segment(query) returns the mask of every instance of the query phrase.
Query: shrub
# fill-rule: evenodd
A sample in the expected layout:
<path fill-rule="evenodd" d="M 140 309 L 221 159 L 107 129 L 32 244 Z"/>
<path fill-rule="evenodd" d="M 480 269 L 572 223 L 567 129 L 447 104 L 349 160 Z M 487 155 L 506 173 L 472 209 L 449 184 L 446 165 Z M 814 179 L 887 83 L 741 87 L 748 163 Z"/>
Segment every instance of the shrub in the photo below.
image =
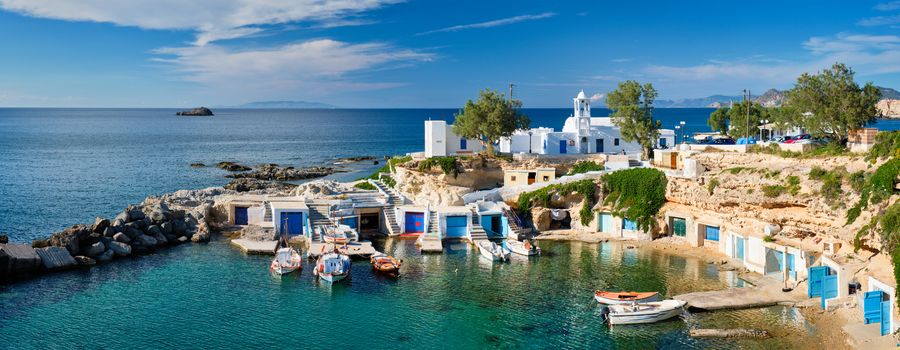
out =
<path fill-rule="evenodd" d="M 460 172 L 458 167 L 457 158 L 452 156 L 445 157 L 436 157 L 428 158 L 424 160 L 419 163 L 418 168 L 421 171 L 426 171 L 431 170 L 435 166 L 439 166 L 445 175 L 452 175 L 455 179 Z"/>
<path fill-rule="evenodd" d="M 852 208 L 848 210 L 847 219 L 847 224 L 853 223 L 858 217 L 863 209 L 864 209 L 871 203 L 875 204 L 879 203 L 890 196 L 894 193 L 898 175 L 900 175 L 900 158 L 894 158 L 881 165 L 873 174 L 869 176 L 860 192 L 860 200 Z"/>
<path fill-rule="evenodd" d="M 362 181 L 355 184 L 354 187 L 359 189 L 368 190 L 378 190 L 375 186 L 370 183 L 366 181 Z"/>
<path fill-rule="evenodd" d="M 771 236 L 766 235 L 766 236 L 763 237 L 763 241 L 768 242 L 773 242 L 776 240 Z"/>
<path fill-rule="evenodd" d="M 882 131 L 877 134 L 875 143 L 866 156 L 866 160 L 873 161 L 878 158 L 893 157 L 900 157 L 900 131 Z"/>
<path fill-rule="evenodd" d="M 392 176 L 386 175 L 381 178 L 383 183 L 392 188 L 396 187 L 396 182 L 393 178 Z"/>
<path fill-rule="evenodd" d="M 585 160 L 583 161 L 579 161 L 575 163 L 567 175 L 572 175 L 595 171 L 599 171 L 604 170 L 604 167 L 592 161 Z"/>
<path fill-rule="evenodd" d="M 577 193 L 583 197 L 582 208 L 579 213 L 581 217 L 580 221 L 584 226 L 588 226 L 593 219 L 593 214 L 592 209 L 595 203 L 596 185 L 593 180 L 586 179 L 578 181 L 547 186 L 534 191 L 521 193 L 519 195 L 517 203 L 517 207 L 520 213 L 524 215 L 527 211 L 536 206 L 548 207 L 552 193 L 568 194 L 573 192 Z"/>
<path fill-rule="evenodd" d="M 785 187 L 781 185 L 766 185 L 762 187 L 763 195 L 767 197 L 774 198 L 779 196 L 784 192 L 785 188 Z"/>
<path fill-rule="evenodd" d="M 787 178 L 787 183 L 789 184 L 785 187 L 791 195 L 795 196 L 800 193 L 799 192 L 801 188 L 800 185 L 800 181 L 799 177 L 795 176 L 792 175 Z"/>
<path fill-rule="evenodd" d="M 860 170 L 849 175 L 848 181 L 851 187 L 855 192 L 859 193 L 865 185 L 866 176 L 864 171 Z"/>
<path fill-rule="evenodd" d="M 814 180 L 820 180 L 829 172 L 824 169 L 820 167 L 816 166 L 814 166 L 810 171 L 809 175 L 809 179 Z"/>
<path fill-rule="evenodd" d="M 707 187 L 709 195 L 710 194 L 711 196 L 713 194 L 715 189 L 720 183 L 718 179 L 714 177 L 710 179 L 710 180 Z"/>
<path fill-rule="evenodd" d="M 658 170 L 650 168 L 636 168 L 617 171 L 602 176 L 604 196 L 603 203 L 612 207 L 612 213 L 617 216 L 624 217 L 634 220 L 643 231 L 649 231 L 654 225 L 656 216 L 666 200 L 665 196 L 667 181 L 664 173 Z"/>
<path fill-rule="evenodd" d="M 379 180 L 379 173 L 391 173 L 391 167 L 396 168 L 396 166 L 406 163 L 412 160 L 412 156 L 403 156 L 401 157 L 394 157 L 386 161 L 384 165 L 369 176 L 368 179 Z"/>

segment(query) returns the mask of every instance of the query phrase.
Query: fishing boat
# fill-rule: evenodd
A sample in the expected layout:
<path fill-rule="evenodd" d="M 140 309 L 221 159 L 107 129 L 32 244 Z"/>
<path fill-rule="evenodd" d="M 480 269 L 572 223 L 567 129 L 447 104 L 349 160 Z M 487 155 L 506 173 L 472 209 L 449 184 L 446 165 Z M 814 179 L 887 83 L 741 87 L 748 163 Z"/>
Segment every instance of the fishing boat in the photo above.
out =
<path fill-rule="evenodd" d="M 378 253 L 371 256 L 370 260 L 375 270 L 383 273 L 394 274 L 398 274 L 402 261 L 390 256 L 383 253 Z"/>
<path fill-rule="evenodd" d="M 509 261 L 511 251 L 509 249 L 490 241 L 486 240 L 480 240 L 476 243 L 482 256 L 490 260 L 495 261 Z"/>
<path fill-rule="evenodd" d="M 358 240 L 358 235 L 355 230 L 346 225 L 319 225 L 317 228 L 322 239 L 325 243 L 340 244 L 346 244 Z"/>
<path fill-rule="evenodd" d="M 302 258 L 298 252 L 292 247 L 283 247 L 276 250 L 275 257 L 270 265 L 270 270 L 279 275 L 283 275 L 289 273 L 302 269 Z"/>
<path fill-rule="evenodd" d="M 282 226 L 282 231 L 280 235 L 276 246 L 275 255 L 270 265 L 270 270 L 278 275 L 282 275 L 302 269 L 302 258 L 299 253 L 289 245 L 287 231 L 288 221 L 285 219 Z"/>
<path fill-rule="evenodd" d="M 611 325 L 644 324 L 658 322 L 672 318 L 681 314 L 684 306 L 687 302 L 678 300 L 669 299 L 661 301 L 641 303 L 621 304 L 608 306 L 607 321 Z"/>
<path fill-rule="evenodd" d="M 350 275 L 351 263 L 349 256 L 342 254 L 336 247 L 333 252 L 326 253 L 322 255 L 317 259 L 316 266 L 314 270 L 314 274 L 324 281 L 334 283 L 342 280 Z"/>
<path fill-rule="evenodd" d="M 534 244 L 531 240 L 519 241 L 510 240 L 505 243 L 506 247 L 512 252 L 520 255 L 529 256 L 536 256 L 541 254 L 541 249 Z"/>
<path fill-rule="evenodd" d="M 599 303 L 608 305 L 623 304 L 629 304 L 633 302 L 641 303 L 659 301 L 659 292 L 616 292 L 600 290 L 596 290 L 594 296 L 595 300 Z"/>

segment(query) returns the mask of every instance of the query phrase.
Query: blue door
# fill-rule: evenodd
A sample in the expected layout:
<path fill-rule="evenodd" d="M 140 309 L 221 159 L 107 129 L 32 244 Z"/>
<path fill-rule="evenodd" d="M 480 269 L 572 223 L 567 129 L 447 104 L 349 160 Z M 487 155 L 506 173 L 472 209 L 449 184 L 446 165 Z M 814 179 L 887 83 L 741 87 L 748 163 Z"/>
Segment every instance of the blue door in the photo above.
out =
<path fill-rule="evenodd" d="M 604 151 L 604 140 L 602 139 L 597 139 L 596 142 L 596 152 L 599 153 L 603 153 Z"/>
<path fill-rule="evenodd" d="M 867 324 L 882 322 L 882 302 L 884 299 L 884 292 L 880 291 L 865 292 L 864 305 L 864 323 Z"/>
<path fill-rule="evenodd" d="M 706 226 L 706 240 L 717 241 L 719 240 L 719 227 L 713 226 Z"/>
<path fill-rule="evenodd" d="M 500 235 L 500 230 L 499 223 L 500 225 L 499 215 L 481 215 L 481 224 L 484 229 L 489 236 L 496 235 Z"/>
<path fill-rule="evenodd" d="M 340 223 L 342 224 L 358 230 L 358 222 L 357 217 L 353 216 L 354 217 L 345 217 L 340 219 Z"/>
<path fill-rule="evenodd" d="M 502 237 L 507 237 L 509 224 L 508 220 L 509 220 L 507 216 L 503 215 L 501 218 L 500 233 Z"/>
<path fill-rule="evenodd" d="M 808 271 L 808 297 L 812 298 L 820 296 L 822 293 L 822 285 L 824 277 L 827 273 L 829 269 L 827 266 L 818 266 L 814 267 L 810 267 Z"/>
<path fill-rule="evenodd" d="M 744 260 L 744 239 L 741 237 L 735 237 L 735 242 L 734 249 L 735 251 L 733 255 L 737 258 L 741 260 Z"/>
<path fill-rule="evenodd" d="M 303 213 L 299 212 L 282 212 L 280 216 L 283 231 L 289 235 L 298 235 L 302 234 L 303 230 Z"/>
<path fill-rule="evenodd" d="M 887 335 L 891 333 L 891 308 L 890 299 L 885 301 L 881 302 L 881 336 Z"/>
<path fill-rule="evenodd" d="M 836 273 L 835 275 L 828 275 L 824 276 L 822 286 L 823 290 L 823 294 L 821 300 L 821 306 L 824 310 L 826 305 L 825 303 L 827 299 L 836 298 L 838 295 L 838 284 L 837 277 Z"/>
<path fill-rule="evenodd" d="M 424 233 L 424 213 L 420 212 L 405 212 L 405 233 Z"/>
<path fill-rule="evenodd" d="M 666 139 L 664 138 L 660 138 L 659 141 L 660 148 L 664 148 L 663 149 L 667 147 L 666 143 Z"/>
<path fill-rule="evenodd" d="M 633 231 L 638 230 L 638 226 L 636 222 L 627 218 L 623 219 L 623 229 L 626 230 L 631 230 Z"/>
<path fill-rule="evenodd" d="M 247 225 L 248 223 L 248 208 L 246 207 L 235 207 L 234 210 L 234 221 L 235 225 Z"/>
<path fill-rule="evenodd" d="M 467 223 L 466 216 L 446 216 L 446 229 L 445 236 L 448 238 L 459 238 L 466 237 L 467 233 Z"/>
<path fill-rule="evenodd" d="M 462 150 L 466 150 L 467 148 L 467 140 L 465 138 L 461 138 L 460 141 L 460 149 Z"/>
<path fill-rule="evenodd" d="M 566 140 L 560 140 L 559 143 L 559 149 L 560 147 L 559 153 L 562 154 L 566 154 L 567 142 Z"/>
<path fill-rule="evenodd" d="M 794 254 L 788 253 L 787 254 L 786 258 L 788 274 L 789 278 L 795 279 L 796 281 L 797 277 L 797 274 L 795 268 L 795 258 Z"/>

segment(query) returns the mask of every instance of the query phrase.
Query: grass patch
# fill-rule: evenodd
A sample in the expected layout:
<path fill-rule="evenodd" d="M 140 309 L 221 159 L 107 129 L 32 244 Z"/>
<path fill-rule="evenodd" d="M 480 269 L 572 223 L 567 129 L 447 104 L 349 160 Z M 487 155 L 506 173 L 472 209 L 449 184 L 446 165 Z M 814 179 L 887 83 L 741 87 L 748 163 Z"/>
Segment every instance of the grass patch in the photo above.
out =
<path fill-rule="evenodd" d="M 775 240 L 772 236 L 768 236 L 768 235 L 763 237 L 763 241 L 768 242 L 775 242 Z"/>
<path fill-rule="evenodd" d="M 800 185 L 800 178 L 792 175 L 787 178 L 787 184 L 786 188 L 791 195 L 795 196 L 799 193 L 801 188 Z"/>
<path fill-rule="evenodd" d="M 428 158 L 420 162 L 418 166 L 418 171 L 428 171 L 436 166 L 440 167 L 440 168 L 445 175 L 451 175 L 455 178 L 459 175 L 460 171 L 457 161 L 457 157 L 449 156 L 444 157 L 436 157 Z"/>
<path fill-rule="evenodd" d="M 375 186 L 370 183 L 366 181 L 362 181 L 355 184 L 354 187 L 359 189 L 366 190 L 371 190 L 373 191 L 378 189 Z"/>
<path fill-rule="evenodd" d="M 873 161 L 880 158 L 893 157 L 900 158 L 900 131 L 881 131 L 876 136 L 876 141 L 872 148 L 866 156 L 866 161 Z"/>
<path fill-rule="evenodd" d="M 781 185 L 764 185 L 762 188 L 763 193 L 765 197 L 774 198 L 780 196 L 785 191 L 785 187 Z"/>
<path fill-rule="evenodd" d="M 839 143 L 831 143 L 819 146 L 814 146 L 809 152 L 798 152 L 783 150 L 775 143 L 771 143 L 766 146 L 758 145 L 751 145 L 749 152 L 775 155 L 784 158 L 796 158 L 800 159 L 839 156 L 849 155 L 848 149 Z"/>
<path fill-rule="evenodd" d="M 379 174 L 384 173 L 392 173 L 391 168 L 396 168 L 396 166 L 406 163 L 412 160 L 412 156 L 406 156 L 398 157 L 396 156 L 386 161 L 384 165 L 369 176 L 365 179 L 379 180 Z"/>
<path fill-rule="evenodd" d="M 756 170 L 752 168 L 744 167 L 733 167 L 725 170 L 733 175 L 736 175 L 741 173 L 745 171 L 751 172 L 755 172 Z"/>
<path fill-rule="evenodd" d="M 584 161 L 579 161 L 575 163 L 568 173 L 568 175 L 573 175 L 578 174 L 595 171 L 599 171 L 604 170 L 604 167 L 597 163 L 593 161 L 583 160 Z"/>
<path fill-rule="evenodd" d="M 853 223 L 858 217 L 862 210 L 866 209 L 869 204 L 877 204 L 888 198 L 894 193 L 898 175 L 900 175 L 900 158 L 893 158 L 877 168 L 873 174 L 866 179 L 865 183 L 860 192 L 860 200 L 847 212 L 847 224 Z"/>

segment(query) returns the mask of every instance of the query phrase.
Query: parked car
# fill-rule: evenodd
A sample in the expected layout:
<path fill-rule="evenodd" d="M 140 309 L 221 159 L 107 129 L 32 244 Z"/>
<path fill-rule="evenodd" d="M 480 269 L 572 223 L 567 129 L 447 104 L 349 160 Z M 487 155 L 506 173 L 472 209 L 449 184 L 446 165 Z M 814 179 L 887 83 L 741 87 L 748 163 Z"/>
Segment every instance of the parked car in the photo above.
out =
<path fill-rule="evenodd" d="M 803 140 L 807 140 L 811 138 L 811 135 L 807 134 L 801 134 L 784 141 L 784 143 L 791 144 L 796 143 L 799 141 Z"/>
<path fill-rule="evenodd" d="M 789 137 L 785 136 L 779 136 L 771 139 L 768 141 L 773 142 L 782 143 L 786 141 Z"/>
<path fill-rule="evenodd" d="M 721 145 L 732 145 L 737 144 L 735 140 L 731 138 L 717 138 L 719 139 L 715 139 L 710 143 L 714 144 Z"/>

